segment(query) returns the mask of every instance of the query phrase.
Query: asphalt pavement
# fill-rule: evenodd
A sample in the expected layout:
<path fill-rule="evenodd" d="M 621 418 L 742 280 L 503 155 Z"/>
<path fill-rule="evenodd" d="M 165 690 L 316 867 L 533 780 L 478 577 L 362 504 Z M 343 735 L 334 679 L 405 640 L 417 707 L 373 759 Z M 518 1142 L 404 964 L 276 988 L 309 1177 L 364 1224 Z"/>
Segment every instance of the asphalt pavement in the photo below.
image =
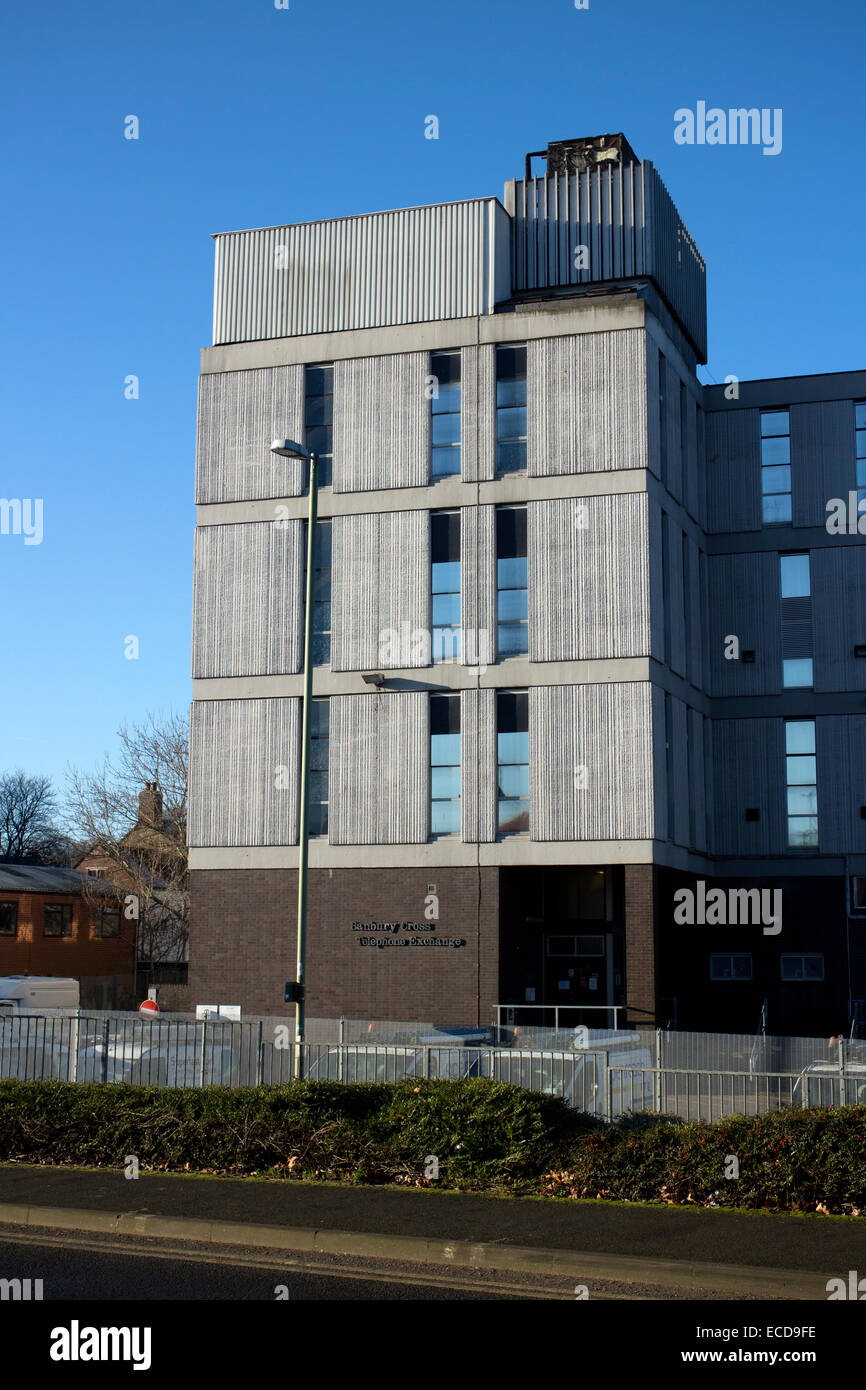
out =
<path fill-rule="evenodd" d="M 516 1299 L 566 1297 L 561 1288 L 539 1289 L 528 1279 L 491 1280 L 482 1278 L 454 1280 L 429 1279 L 416 1269 L 372 1268 L 366 1263 L 346 1264 L 333 1257 L 311 1268 L 302 1262 L 241 1249 L 234 1252 L 192 1244 L 183 1249 L 163 1248 L 163 1242 L 131 1242 L 121 1250 L 104 1237 L 70 1238 L 68 1233 L 51 1232 L 37 1238 L 16 1239 L 0 1226 L 0 1269 L 5 1279 L 30 1280 L 44 1302 L 68 1304 L 80 1302 L 195 1302 L 396 1301 L 512 1301 Z"/>
<path fill-rule="evenodd" d="M 0 1164 L 0 1204 L 84 1209 L 105 1213 L 126 1213 L 328 1232 L 353 1232 L 477 1244 L 503 1243 L 538 1250 L 543 1249 L 820 1272 L 836 1274 L 841 1266 L 866 1270 L 866 1223 L 861 1219 L 583 1202 L 555 1199 L 500 1198 L 422 1189 L 405 1190 L 241 1178 L 143 1174 L 134 1181 L 118 1171 Z"/>

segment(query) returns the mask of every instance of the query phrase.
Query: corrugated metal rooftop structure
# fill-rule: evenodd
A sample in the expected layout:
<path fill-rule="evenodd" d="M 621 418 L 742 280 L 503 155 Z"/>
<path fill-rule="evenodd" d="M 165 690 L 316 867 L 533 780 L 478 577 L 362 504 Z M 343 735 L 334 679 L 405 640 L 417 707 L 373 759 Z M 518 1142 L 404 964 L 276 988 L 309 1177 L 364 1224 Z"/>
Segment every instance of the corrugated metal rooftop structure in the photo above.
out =
<path fill-rule="evenodd" d="M 526 177 L 506 183 L 505 205 L 513 220 L 512 253 L 512 284 L 516 296 L 549 289 L 561 290 L 651 278 L 688 337 L 700 362 L 707 361 L 706 279 L 705 262 L 651 161 L 639 161 L 622 133 L 551 143 L 546 151 L 534 152 L 547 160 L 544 177 L 531 176 L 532 153 L 526 156 Z"/>
<path fill-rule="evenodd" d="M 536 298 L 653 281 L 701 362 L 707 361 L 705 263 L 652 163 L 638 159 L 622 133 L 553 142 L 542 153 L 547 165 L 543 178 L 531 177 L 532 154 L 526 156 L 526 177 L 505 184 L 505 205 L 488 197 L 333 219 L 216 235 L 213 345 L 488 315 L 520 298 Z"/>
<path fill-rule="evenodd" d="M 509 218 L 496 198 L 477 199 L 226 234 L 216 236 L 213 342 L 217 345 L 315 333 L 397 325 L 490 313 L 510 293 Z"/>

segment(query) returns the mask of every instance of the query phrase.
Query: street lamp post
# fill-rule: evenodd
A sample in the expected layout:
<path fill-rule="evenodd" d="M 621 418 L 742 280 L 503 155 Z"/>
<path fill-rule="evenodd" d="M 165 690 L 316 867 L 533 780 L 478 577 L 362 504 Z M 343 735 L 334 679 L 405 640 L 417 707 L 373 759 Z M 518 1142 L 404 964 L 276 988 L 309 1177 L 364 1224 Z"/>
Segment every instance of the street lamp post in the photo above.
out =
<path fill-rule="evenodd" d="M 305 977 L 307 902 L 310 717 L 312 694 L 314 605 L 313 598 L 316 534 L 318 479 L 318 456 L 294 441 L 275 439 L 270 446 L 273 453 L 286 458 L 309 460 L 309 496 L 304 649 L 304 687 L 302 709 L 297 928 L 297 978 L 295 1051 L 294 1074 L 297 1080 L 303 1079 L 304 1071 L 303 1051 L 305 1024 Z"/>

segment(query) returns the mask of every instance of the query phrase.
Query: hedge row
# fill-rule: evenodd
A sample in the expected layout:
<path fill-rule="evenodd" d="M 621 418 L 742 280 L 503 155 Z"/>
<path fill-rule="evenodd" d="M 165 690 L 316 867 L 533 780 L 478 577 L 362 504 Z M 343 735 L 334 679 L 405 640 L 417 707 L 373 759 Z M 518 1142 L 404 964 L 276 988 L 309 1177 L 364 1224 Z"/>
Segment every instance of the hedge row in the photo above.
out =
<path fill-rule="evenodd" d="M 787 1110 L 759 1117 L 731 1117 L 713 1124 L 688 1124 L 662 1117 L 634 1116 L 613 1126 L 571 1109 L 558 1099 L 486 1079 L 349 1085 L 320 1081 L 250 1089 L 159 1089 L 134 1086 L 0 1081 L 0 1161 L 122 1168 L 127 1155 L 136 1154 L 142 1171 L 249 1174 L 362 1183 L 399 1183 L 474 1191 L 855 1214 L 866 1213 L 866 1108 Z M 429 1156 L 438 1159 L 438 1180 L 429 1178 Z"/>
<path fill-rule="evenodd" d="M 756 1117 L 732 1116 L 711 1124 L 680 1124 L 670 1120 L 629 1131 L 628 1126 L 614 1126 L 581 1139 L 564 1170 L 548 1175 L 539 1189 L 548 1195 L 793 1211 L 817 1211 L 829 1214 L 866 1215 L 866 1106 L 834 1109 L 784 1110 Z"/>
<path fill-rule="evenodd" d="M 425 1159 L 432 1154 L 439 1160 L 439 1185 L 487 1190 L 534 1182 L 569 1158 L 573 1141 L 595 1123 L 565 1106 L 558 1099 L 487 1081 L 352 1084 L 320 1081 L 254 1088 L 161 1089 L 140 1086 L 0 1081 L 0 1160 L 120 1167 L 126 1154 L 137 1155 L 141 1169 L 242 1174 L 263 1173 L 376 1183 L 424 1181 Z"/>

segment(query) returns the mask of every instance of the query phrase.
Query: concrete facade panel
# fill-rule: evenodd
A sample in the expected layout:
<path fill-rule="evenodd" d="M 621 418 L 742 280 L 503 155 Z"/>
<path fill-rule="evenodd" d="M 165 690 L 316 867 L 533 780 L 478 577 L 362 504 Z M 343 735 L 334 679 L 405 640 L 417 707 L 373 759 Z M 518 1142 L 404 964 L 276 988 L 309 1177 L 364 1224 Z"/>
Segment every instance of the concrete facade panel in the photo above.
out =
<path fill-rule="evenodd" d="M 377 693 L 334 697 L 330 700 L 329 839 L 332 844 L 408 844 L 427 841 L 430 833 L 430 776 L 429 701 L 426 693 L 402 692 Z"/>
<path fill-rule="evenodd" d="M 647 454 L 647 407 L 645 353 L 645 334 L 641 331 L 616 331 L 608 333 L 543 339 L 527 343 L 527 473 L 532 477 L 646 467 Z"/>
<path fill-rule="evenodd" d="M 199 527 L 196 532 L 193 595 L 192 678 L 279 675 L 300 671 L 302 662 L 303 606 L 303 524 L 298 520 Z"/>
<path fill-rule="evenodd" d="M 647 494 L 629 494 L 529 502 L 528 509 L 529 605 L 529 650 L 531 660 L 538 662 L 650 655 L 650 619 L 651 597 Z"/>
<path fill-rule="evenodd" d="M 650 684 L 638 684 L 532 687 L 529 700 L 530 741 L 531 837 L 535 840 L 597 840 L 650 838 L 653 828 L 652 730 Z"/>
<path fill-rule="evenodd" d="M 189 846 L 269 846 L 297 844 L 298 834 L 300 731 L 300 700 L 288 698 L 193 702 L 191 710 L 190 747 Z"/>
<path fill-rule="evenodd" d="M 333 451 L 333 485 L 336 492 L 370 491 L 378 489 L 426 486 L 430 478 L 430 426 L 431 406 L 425 388 L 430 369 L 428 353 L 408 353 L 396 355 L 335 362 L 334 371 Z"/>
<path fill-rule="evenodd" d="M 332 669 L 336 671 L 370 671 L 428 666 L 430 662 L 431 585 L 429 511 L 416 510 L 336 516 L 332 523 Z"/>
<path fill-rule="evenodd" d="M 303 461 L 284 459 L 269 452 L 273 438 L 289 438 L 304 441 L 304 366 L 296 365 L 205 375 L 200 378 L 197 439 L 195 501 L 200 504 L 301 496 L 305 486 L 305 466 Z"/>

